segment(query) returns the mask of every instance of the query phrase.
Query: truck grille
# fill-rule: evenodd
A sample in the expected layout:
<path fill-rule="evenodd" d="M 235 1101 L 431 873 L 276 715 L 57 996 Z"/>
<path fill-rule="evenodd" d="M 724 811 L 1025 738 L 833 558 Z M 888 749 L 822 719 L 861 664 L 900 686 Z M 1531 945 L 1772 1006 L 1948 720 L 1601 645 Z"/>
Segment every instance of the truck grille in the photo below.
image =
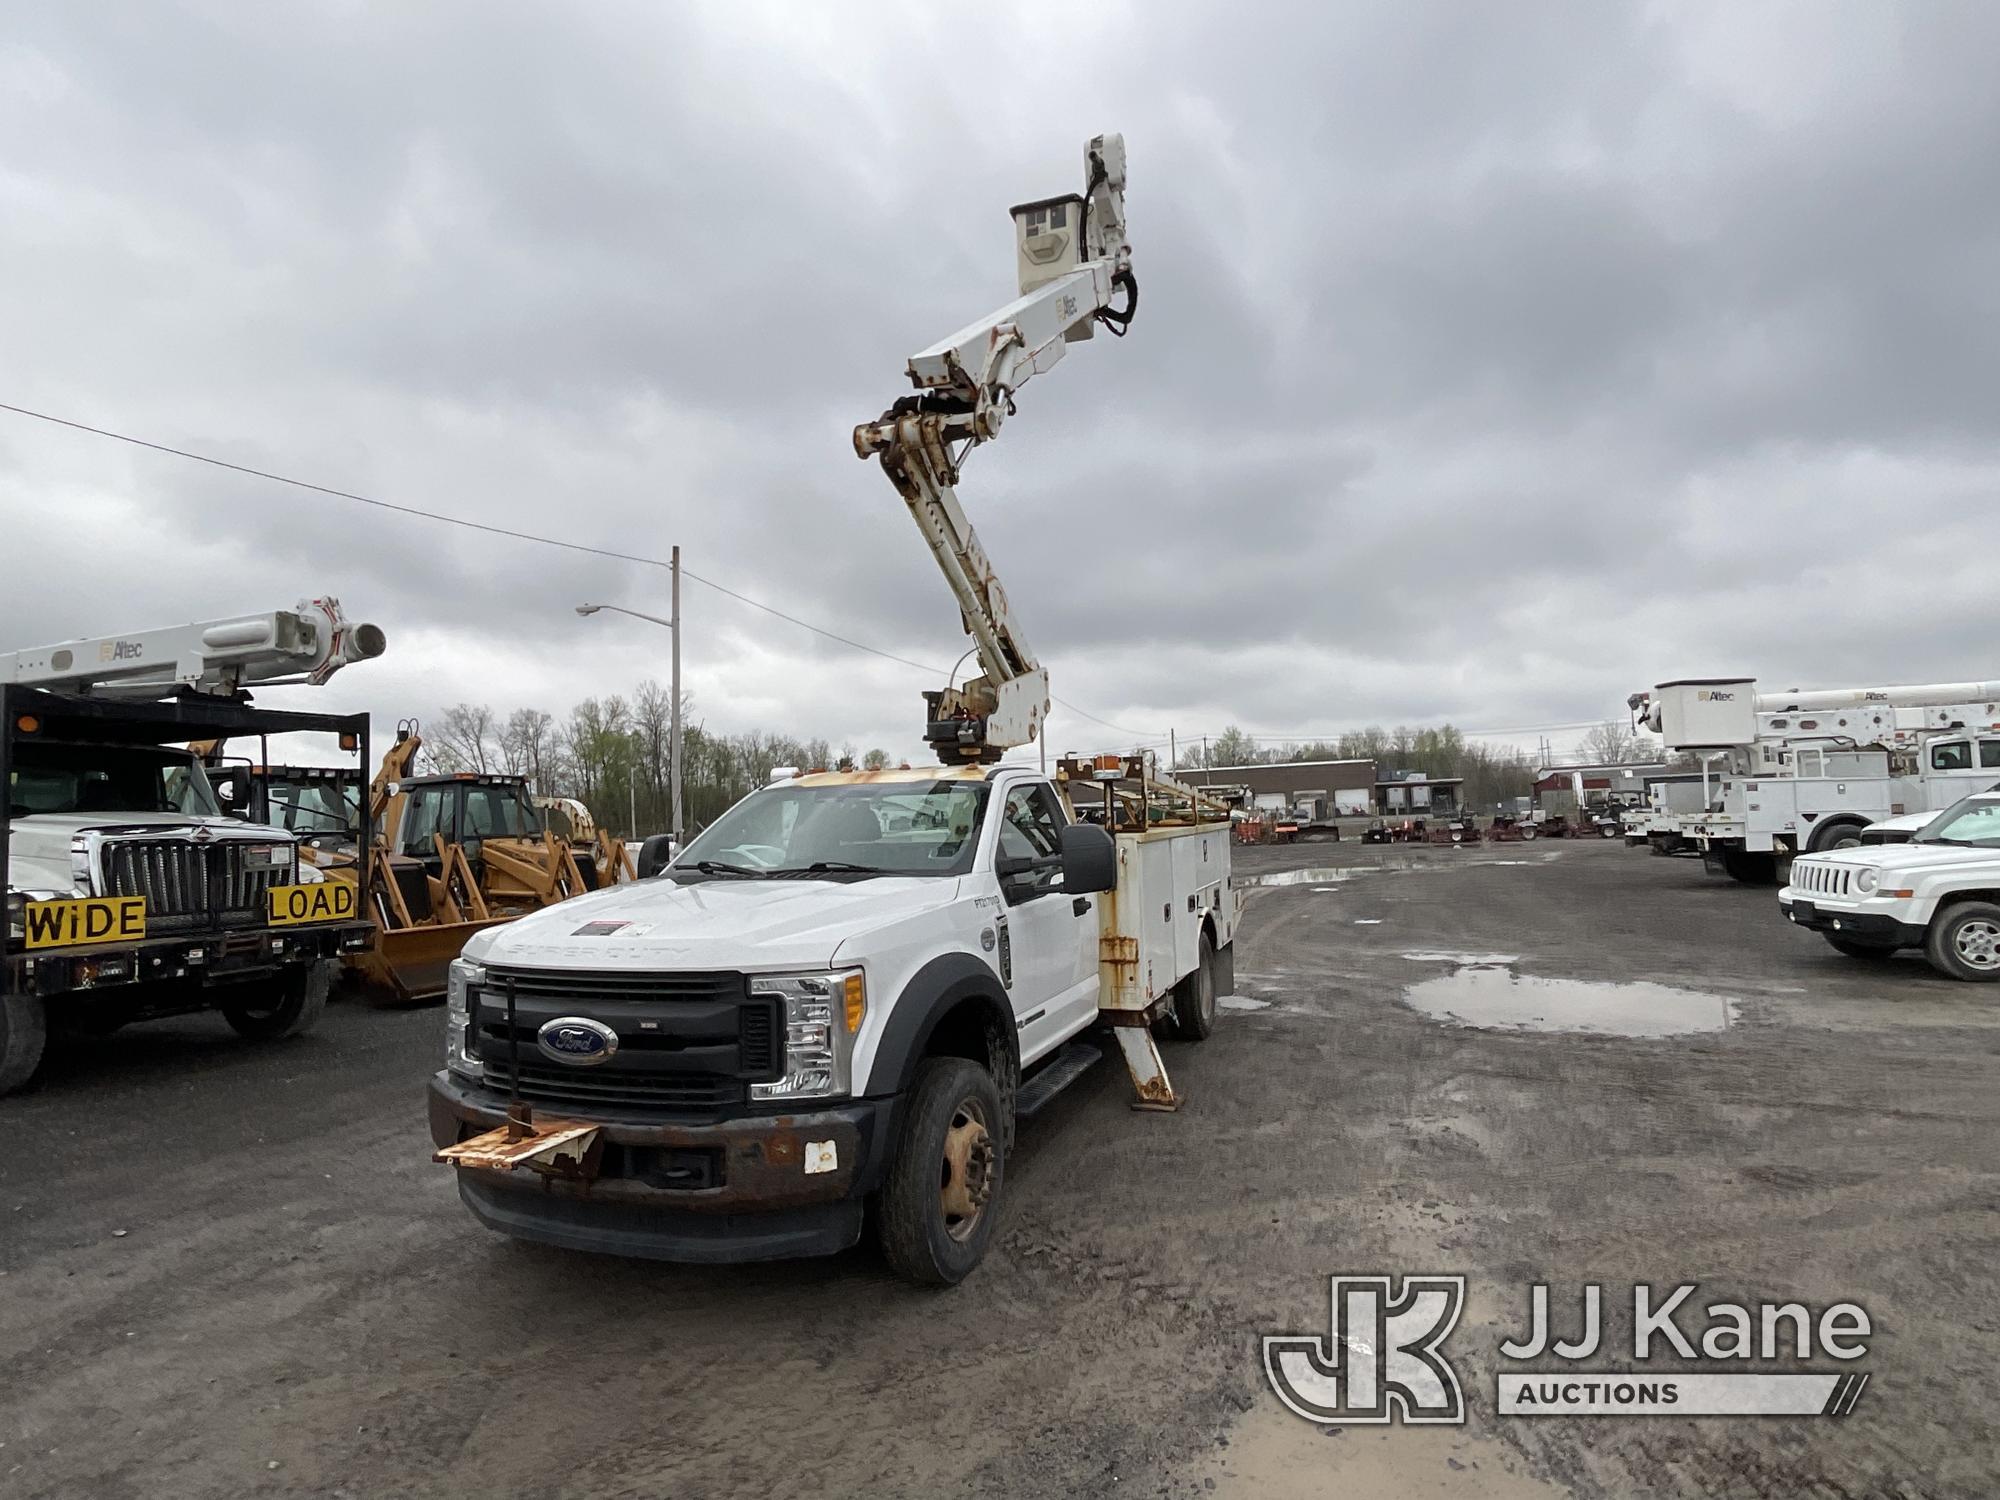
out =
<path fill-rule="evenodd" d="M 510 1052 L 519 1054 L 519 1094 L 530 1101 L 573 1106 L 618 1105 L 663 1111 L 711 1113 L 746 1101 L 748 1084 L 782 1077 L 784 1027 L 777 997 L 751 996 L 745 975 L 735 972 L 632 973 L 547 971 L 492 967 L 470 996 L 474 1048 L 485 1065 L 487 1087 L 505 1092 L 514 1085 Z M 616 1052 L 600 1063 L 583 1067 L 553 1060 L 536 1045 L 541 1026 L 560 1017 L 585 1017 L 609 1026 L 619 1037 Z M 508 986 L 512 986 L 515 1024 L 510 1048 L 507 1015 Z"/>
<path fill-rule="evenodd" d="M 1844 896 L 1853 894 L 1852 883 L 1856 872 L 1853 867 L 1794 860 L 1790 879 L 1795 888 L 1812 894 Z"/>
<path fill-rule="evenodd" d="M 148 935 L 264 925 L 268 911 L 267 892 L 274 887 L 294 882 L 296 871 L 296 850 L 279 867 L 247 867 L 247 849 L 270 846 L 228 839 L 204 845 L 177 839 L 108 841 L 103 849 L 108 895 L 144 897 Z"/>

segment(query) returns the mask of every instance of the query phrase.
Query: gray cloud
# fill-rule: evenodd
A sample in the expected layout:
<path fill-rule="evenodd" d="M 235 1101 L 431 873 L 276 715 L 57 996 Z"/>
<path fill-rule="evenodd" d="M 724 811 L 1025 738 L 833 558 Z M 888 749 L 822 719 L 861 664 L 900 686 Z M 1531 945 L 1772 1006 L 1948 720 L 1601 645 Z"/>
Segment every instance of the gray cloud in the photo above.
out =
<path fill-rule="evenodd" d="M 1094 340 L 1022 394 L 1020 418 L 970 465 L 962 495 L 1063 698 L 1130 729 L 1303 731 L 1422 718 L 1508 728 L 1602 717 L 1656 678 L 1721 669 L 1804 683 L 2000 675 L 1985 651 L 2000 621 L 1975 545 L 2000 469 L 1991 393 L 2000 383 L 2000 103 L 1989 83 L 2000 15 L 1972 4 L 1879 12 L 1601 5 L 1034 9 L 998 17 L 925 8 L 667 7 L 44 7 L 0 42 L 2 400 L 41 407 L 338 486 L 652 557 L 682 543 L 692 569 L 916 661 L 950 663 L 963 648 L 948 597 L 891 489 L 847 447 L 847 429 L 902 393 L 904 357 L 1010 295 L 1008 203 L 1074 185 L 1086 135 L 1123 128 L 1132 149 L 1131 215 L 1145 301 L 1130 341 Z M 652 609 L 665 601 L 658 572 L 386 516 L 9 419 L 0 423 L 1 639 L 15 643 L 271 604 L 330 588 L 392 630 L 394 656 L 341 677 L 331 693 L 391 720 L 464 698 L 563 705 L 664 672 L 663 641 L 569 613 L 585 594 Z M 843 649 L 690 584 L 688 665 L 704 715 L 718 727 L 792 727 L 914 754 L 917 674 Z M 1118 736 L 1059 713 L 1063 745 Z"/>

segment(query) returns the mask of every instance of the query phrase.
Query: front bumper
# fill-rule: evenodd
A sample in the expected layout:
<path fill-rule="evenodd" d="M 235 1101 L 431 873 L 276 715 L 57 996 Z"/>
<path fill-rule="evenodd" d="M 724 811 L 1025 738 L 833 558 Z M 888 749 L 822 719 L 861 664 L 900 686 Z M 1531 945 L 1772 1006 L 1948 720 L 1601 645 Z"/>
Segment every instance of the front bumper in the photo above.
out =
<path fill-rule="evenodd" d="M 863 1199 L 880 1185 L 889 1149 L 895 1101 L 862 1099 L 797 1113 L 779 1113 L 701 1123 L 669 1123 L 653 1117 L 546 1106 L 536 1113 L 598 1127 L 604 1148 L 589 1177 L 550 1176 L 524 1167 L 505 1172 L 455 1166 L 461 1198 L 482 1224 L 511 1236 L 576 1250 L 685 1262 L 739 1262 L 831 1254 L 855 1244 L 862 1230 Z M 506 1124 L 506 1097 L 441 1071 L 429 1082 L 428 1107 L 432 1143 L 441 1150 Z M 825 1167 L 827 1143 L 831 1143 L 832 1167 L 809 1172 L 806 1166 Z"/>
<path fill-rule="evenodd" d="M 225 983 L 254 978 L 294 964 L 332 958 L 368 947 L 374 927 L 365 921 L 188 934 L 139 942 L 7 952 L 2 993 L 52 997 L 85 990 L 101 992 L 125 985 L 166 981 Z"/>
<path fill-rule="evenodd" d="M 1925 925 L 1905 922 L 1893 913 L 1860 911 L 1849 907 L 1829 907 L 1804 898 L 1794 898 L 1781 894 L 1779 903 L 1782 914 L 1794 924 L 1811 931 L 1832 932 L 1861 941 L 1903 947 L 1922 945 L 1926 934 Z"/>

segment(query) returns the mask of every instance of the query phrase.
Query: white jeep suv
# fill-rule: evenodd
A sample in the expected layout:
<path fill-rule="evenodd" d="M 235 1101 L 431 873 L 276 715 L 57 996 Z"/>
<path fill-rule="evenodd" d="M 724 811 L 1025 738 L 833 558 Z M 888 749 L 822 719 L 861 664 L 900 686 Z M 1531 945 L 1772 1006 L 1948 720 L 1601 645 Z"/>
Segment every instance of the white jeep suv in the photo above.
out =
<path fill-rule="evenodd" d="M 1908 843 L 1857 846 L 1794 858 L 1789 883 L 1779 894 L 1780 909 L 1791 922 L 1818 932 L 1838 951 L 1857 958 L 1881 959 L 1905 948 L 1921 947 L 1932 965 L 1947 976 L 1965 981 L 2000 981 L 2000 791 L 1969 795 L 1930 820 Z"/>

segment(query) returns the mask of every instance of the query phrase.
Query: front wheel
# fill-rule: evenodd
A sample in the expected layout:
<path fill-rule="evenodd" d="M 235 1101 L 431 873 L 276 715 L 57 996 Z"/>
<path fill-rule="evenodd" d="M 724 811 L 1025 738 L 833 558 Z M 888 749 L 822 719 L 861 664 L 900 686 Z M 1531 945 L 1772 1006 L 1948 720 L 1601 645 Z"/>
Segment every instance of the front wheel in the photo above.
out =
<path fill-rule="evenodd" d="M 47 1030 L 46 1011 L 43 1001 L 35 995 L 11 994 L 0 998 L 0 1096 L 26 1085 L 37 1071 L 46 1046 Z"/>
<path fill-rule="evenodd" d="M 1984 902 L 1970 901 L 1951 905 L 1937 915 L 1930 924 L 1925 943 L 1926 956 L 1936 969 L 1954 979 L 1975 982 L 1990 982 L 2000 978 L 2000 905 Z"/>
<path fill-rule="evenodd" d="M 1776 883 L 1777 868 L 1775 855 L 1727 847 L 1722 852 L 1722 864 L 1727 875 L 1741 884 L 1768 885 Z"/>
<path fill-rule="evenodd" d="M 928 1285 L 954 1285 L 975 1269 L 991 1240 L 1004 1173 L 1006 1124 L 996 1083 L 986 1071 L 967 1059 L 943 1057 L 925 1060 L 916 1074 L 881 1195 L 877 1237 L 890 1268 L 906 1279 Z"/>
<path fill-rule="evenodd" d="M 261 1040 L 281 1038 L 306 1033 L 318 1022 L 326 1006 L 334 963 L 320 961 L 288 969 L 253 1001 L 224 1005 L 221 1012 L 230 1026 L 245 1037 Z"/>

